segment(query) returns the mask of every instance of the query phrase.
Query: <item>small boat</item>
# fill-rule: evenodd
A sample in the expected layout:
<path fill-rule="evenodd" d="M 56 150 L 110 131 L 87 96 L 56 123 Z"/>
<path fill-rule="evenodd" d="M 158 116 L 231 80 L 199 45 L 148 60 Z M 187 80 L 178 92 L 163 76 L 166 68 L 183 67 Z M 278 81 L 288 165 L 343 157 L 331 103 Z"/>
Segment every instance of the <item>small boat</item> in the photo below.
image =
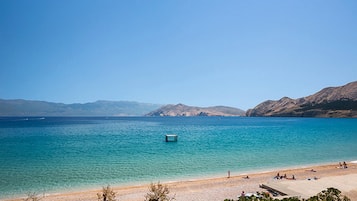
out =
<path fill-rule="evenodd" d="M 165 141 L 168 142 L 177 142 L 178 136 L 175 134 L 168 134 L 166 135 L 165 136 Z"/>

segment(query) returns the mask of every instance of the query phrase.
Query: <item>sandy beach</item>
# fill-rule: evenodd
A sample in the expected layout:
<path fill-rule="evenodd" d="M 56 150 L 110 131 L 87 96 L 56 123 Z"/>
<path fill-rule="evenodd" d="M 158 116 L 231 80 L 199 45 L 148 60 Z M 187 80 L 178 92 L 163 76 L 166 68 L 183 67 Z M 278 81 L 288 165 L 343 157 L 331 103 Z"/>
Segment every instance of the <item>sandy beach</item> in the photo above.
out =
<path fill-rule="evenodd" d="M 266 190 L 259 187 L 259 185 L 264 184 L 278 188 L 292 195 L 304 198 L 314 195 L 323 190 L 329 187 L 334 187 L 342 191 L 343 194 L 351 198 L 352 201 L 357 201 L 357 162 L 351 162 L 347 163 L 348 168 L 340 168 L 338 162 L 334 164 L 305 167 L 293 169 L 284 169 L 266 172 L 254 173 L 250 173 L 246 175 L 230 173 L 230 178 L 227 177 L 227 173 L 222 173 L 222 177 L 218 178 L 202 179 L 182 181 L 178 181 L 166 183 L 170 190 L 170 195 L 175 196 L 177 201 L 222 201 L 225 199 L 236 199 L 243 190 L 247 193 L 261 192 Z M 117 199 L 121 201 L 143 201 L 148 189 L 149 184 L 145 184 L 138 186 L 112 186 L 117 195 Z M 71 201 L 93 201 L 97 200 L 97 194 L 101 189 L 78 192 L 54 194 L 44 196 L 43 201 L 58 201 L 62 200 Z M 286 174 L 287 178 L 292 178 L 293 174 L 296 180 L 286 179 L 274 179 L 278 172 L 282 176 Z M 17 199 L 11 199 L 8 201 L 19 201 L 24 199 L 22 197 Z"/>

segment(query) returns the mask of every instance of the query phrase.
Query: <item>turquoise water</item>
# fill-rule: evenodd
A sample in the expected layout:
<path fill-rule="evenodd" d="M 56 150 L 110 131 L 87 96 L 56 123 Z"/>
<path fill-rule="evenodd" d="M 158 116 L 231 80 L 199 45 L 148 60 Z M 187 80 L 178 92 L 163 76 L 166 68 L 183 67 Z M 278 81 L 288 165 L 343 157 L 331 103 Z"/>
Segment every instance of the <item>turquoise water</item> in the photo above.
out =
<path fill-rule="evenodd" d="M 344 161 L 357 160 L 357 119 L 311 118 L 256 118 L 234 117 L 129 117 L 107 118 L 60 118 L 0 118 L 0 199 L 5 198 L 25 195 L 29 192 L 48 193 L 68 191 L 89 188 L 99 188 L 107 184 L 116 185 L 126 185 L 162 181 L 177 180 L 185 178 L 197 178 L 221 175 L 225 176 L 230 169 L 232 175 L 245 172 Z M 165 142 L 165 134 L 178 134 L 178 142 Z"/>

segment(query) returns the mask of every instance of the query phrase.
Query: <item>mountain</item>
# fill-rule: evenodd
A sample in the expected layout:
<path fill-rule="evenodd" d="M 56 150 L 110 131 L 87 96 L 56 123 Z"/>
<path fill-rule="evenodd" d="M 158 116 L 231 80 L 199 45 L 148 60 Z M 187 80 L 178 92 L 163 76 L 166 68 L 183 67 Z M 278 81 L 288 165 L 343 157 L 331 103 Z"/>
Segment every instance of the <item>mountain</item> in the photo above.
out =
<path fill-rule="evenodd" d="M 70 104 L 56 103 L 41 101 L 35 101 L 16 99 L 18 100 L 8 100 L 0 99 L 0 116 L 141 116 L 162 106 L 163 105 L 155 104 L 142 103 L 126 101 L 98 101 L 89 103 L 81 104 Z"/>
<path fill-rule="evenodd" d="M 242 110 L 236 108 L 223 106 L 207 107 L 195 107 L 189 106 L 182 104 L 178 104 L 176 105 L 167 105 L 147 114 L 146 116 L 244 116 L 245 112 Z"/>
<path fill-rule="evenodd" d="M 357 81 L 338 87 L 331 87 L 325 88 L 318 92 L 312 95 L 306 97 L 295 99 L 284 97 L 277 101 L 268 100 L 258 105 L 254 108 L 247 111 L 245 116 L 280 116 L 303 117 L 357 117 Z"/>

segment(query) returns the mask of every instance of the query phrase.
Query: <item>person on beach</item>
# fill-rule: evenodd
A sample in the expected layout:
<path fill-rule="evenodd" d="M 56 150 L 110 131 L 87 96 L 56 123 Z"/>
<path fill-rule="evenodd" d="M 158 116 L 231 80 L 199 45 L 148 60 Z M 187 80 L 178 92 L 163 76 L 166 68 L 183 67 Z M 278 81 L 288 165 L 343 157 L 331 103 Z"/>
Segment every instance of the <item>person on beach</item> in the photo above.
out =
<path fill-rule="evenodd" d="M 279 171 L 276 176 L 273 178 L 277 179 L 280 179 L 280 176 Z"/>
<path fill-rule="evenodd" d="M 103 201 L 107 201 L 106 193 L 105 195 L 103 192 Z"/>
<path fill-rule="evenodd" d="M 347 165 L 345 161 L 344 160 L 343 165 L 344 169 L 348 168 L 347 167 Z"/>
<path fill-rule="evenodd" d="M 230 178 L 230 170 L 228 170 L 228 177 L 226 178 Z"/>

